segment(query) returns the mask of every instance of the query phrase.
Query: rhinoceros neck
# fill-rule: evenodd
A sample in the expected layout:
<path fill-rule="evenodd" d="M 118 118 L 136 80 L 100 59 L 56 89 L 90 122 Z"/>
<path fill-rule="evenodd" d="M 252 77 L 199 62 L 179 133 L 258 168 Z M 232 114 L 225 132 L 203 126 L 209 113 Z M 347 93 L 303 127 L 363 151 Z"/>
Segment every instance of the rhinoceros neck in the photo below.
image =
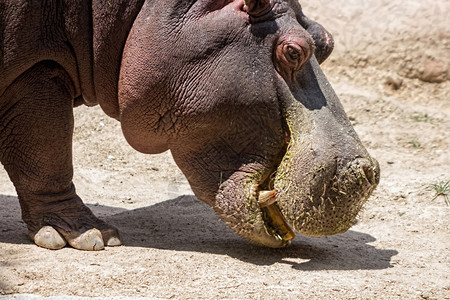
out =
<path fill-rule="evenodd" d="M 117 0 L 113 1 L 93 0 L 92 5 L 93 47 L 93 79 L 95 87 L 95 97 L 98 102 L 106 114 L 116 119 L 119 117 L 118 96 L 118 83 L 122 54 L 128 35 L 135 20 L 145 0 Z"/>

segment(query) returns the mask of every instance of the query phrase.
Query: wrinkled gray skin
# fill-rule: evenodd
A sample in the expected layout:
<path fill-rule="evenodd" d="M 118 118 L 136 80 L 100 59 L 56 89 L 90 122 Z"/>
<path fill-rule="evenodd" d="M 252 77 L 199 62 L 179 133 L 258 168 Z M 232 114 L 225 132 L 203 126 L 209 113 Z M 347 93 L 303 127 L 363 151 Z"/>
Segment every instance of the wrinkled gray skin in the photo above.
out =
<path fill-rule="evenodd" d="M 58 249 L 68 243 L 77 249 L 94 250 L 121 244 L 118 230 L 96 218 L 76 194 L 72 181 L 71 141 L 73 126 L 72 106 L 83 103 L 90 105 L 100 104 L 105 113 L 121 122 L 125 138 L 137 150 L 146 153 L 158 153 L 170 149 L 176 162 L 186 176 L 196 196 L 211 206 L 229 227 L 252 242 L 271 247 L 283 247 L 287 243 L 258 205 L 258 191 L 276 190 L 276 203 L 289 224 L 297 231 L 308 235 L 319 236 L 343 232 L 351 226 L 359 210 L 379 181 L 379 166 L 366 151 L 351 126 L 339 101 L 319 67 L 333 49 L 332 37 L 323 27 L 305 17 L 297 1 L 212 0 L 58 1 L 31 3 L 27 1 L 3 0 L 0 5 L 0 158 L 17 190 L 24 220 L 35 243 L 45 248 Z"/>

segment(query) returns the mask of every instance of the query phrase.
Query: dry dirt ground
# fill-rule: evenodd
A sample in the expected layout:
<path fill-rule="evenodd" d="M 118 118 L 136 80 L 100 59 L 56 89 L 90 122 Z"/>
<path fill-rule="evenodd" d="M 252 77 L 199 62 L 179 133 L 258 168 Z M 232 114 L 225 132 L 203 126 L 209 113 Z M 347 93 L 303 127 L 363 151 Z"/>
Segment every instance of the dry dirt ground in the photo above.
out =
<path fill-rule="evenodd" d="M 81 252 L 68 247 L 55 252 L 37 247 L 28 240 L 14 189 L 5 172 L 0 169 L 0 293 L 11 299 L 22 293 L 46 296 L 65 295 L 92 297 L 142 297 L 188 299 L 423 299 L 450 299 L 450 206 L 446 205 L 444 195 L 434 199 L 435 192 L 428 189 L 428 185 L 450 180 L 450 20 L 450 0 L 419 0 L 415 1 L 385 0 L 338 0 L 304 2 L 304 10 L 328 28 L 335 35 L 336 49 L 331 59 L 324 64 L 324 69 L 345 107 L 359 135 L 373 156 L 379 160 L 382 171 L 381 183 L 361 214 L 358 223 L 347 233 L 324 238 L 297 237 L 289 248 L 274 250 L 250 245 L 230 231 L 215 216 L 213 210 L 193 197 L 186 180 L 174 164 L 169 153 L 150 156 L 137 153 L 128 146 L 121 135 L 119 124 L 103 115 L 99 108 L 77 107 L 74 146 L 75 182 L 79 193 L 97 215 L 121 229 L 126 245 L 97 252 Z"/>

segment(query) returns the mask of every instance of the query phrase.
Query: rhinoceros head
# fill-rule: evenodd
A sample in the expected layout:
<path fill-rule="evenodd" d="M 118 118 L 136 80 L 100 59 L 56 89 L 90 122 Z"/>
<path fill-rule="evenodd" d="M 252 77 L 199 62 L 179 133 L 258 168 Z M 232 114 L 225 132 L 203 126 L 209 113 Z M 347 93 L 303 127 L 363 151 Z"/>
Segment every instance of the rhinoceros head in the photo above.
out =
<path fill-rule="evenodd" d="M 336 95 L 319 67 L 333 49 L 333 38 L 323 27 L 305 16 L 297 1 L 267 0 L 189 0 L 155 1 L 146 2 L 134 24 L 124 49 L 119 86 L 119 98 L 123 131 L 130 144 L 138 150 L 147 153 L 157 153 L 170 149 L 178 165 L 186 176 L 196 196 L 213 207 L 219 216 L 237 233 L 254 242 L 272 247 L 283 247 L 294 235 L 290 228 L 307 235 L 320 236 L 344 232 L 353 224 L 357 214 L 379 181 L 379 164 L 369 156 L 352 127 Z"/>

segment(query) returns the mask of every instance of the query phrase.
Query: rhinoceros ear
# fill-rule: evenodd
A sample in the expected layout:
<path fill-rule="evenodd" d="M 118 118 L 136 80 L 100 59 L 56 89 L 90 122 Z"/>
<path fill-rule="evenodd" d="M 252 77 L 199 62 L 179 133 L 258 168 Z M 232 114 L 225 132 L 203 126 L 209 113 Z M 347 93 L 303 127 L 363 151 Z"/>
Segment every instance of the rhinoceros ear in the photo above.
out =
<path fill-rule="evenodd" d="M 244 4 L 245 4 L 244 8 L 250 16 L 254 17 L 258 17 L 263 15 L 267 13 L 272 9 L 272 5 L 271 0 L 244 0 Z"/>

